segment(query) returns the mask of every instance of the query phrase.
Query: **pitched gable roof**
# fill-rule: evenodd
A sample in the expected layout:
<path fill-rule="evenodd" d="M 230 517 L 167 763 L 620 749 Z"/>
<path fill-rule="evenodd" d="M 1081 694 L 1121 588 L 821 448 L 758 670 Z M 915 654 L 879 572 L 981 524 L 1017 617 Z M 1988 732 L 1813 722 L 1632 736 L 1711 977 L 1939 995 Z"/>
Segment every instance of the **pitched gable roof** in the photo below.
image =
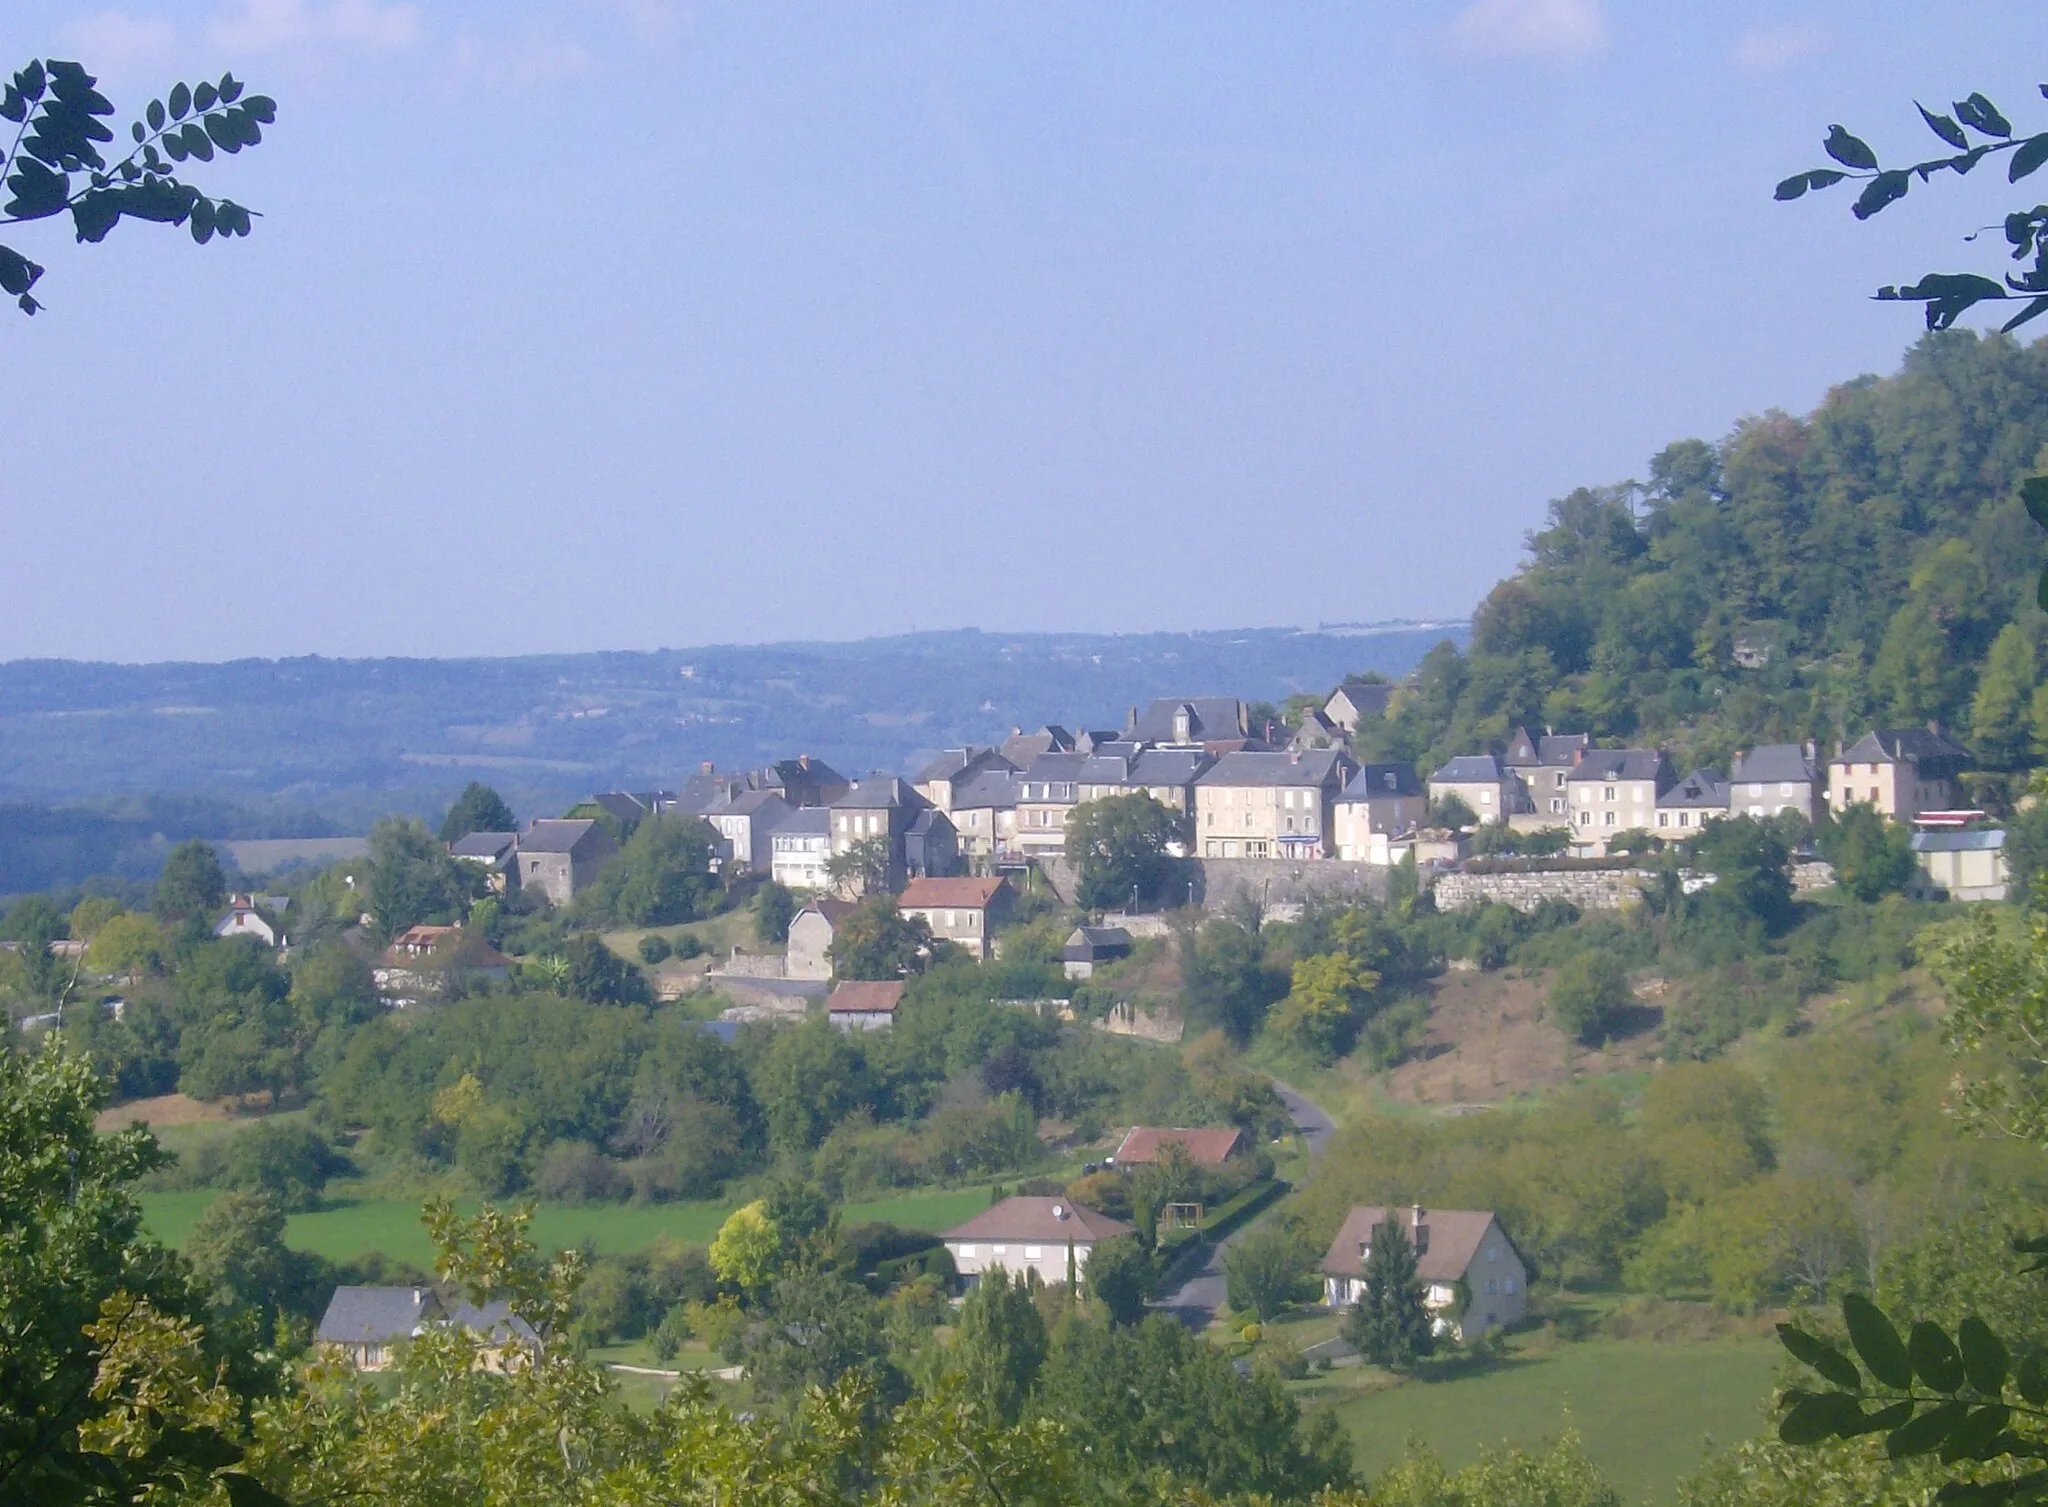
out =
<path fill-rule="evenodd" d="M 901 981 L 848 981 L 837 986 L 826 1000 L 827 1012 L 835 1014 L 858 1013 L 893 1013 L 900 1003 L 906 985 Z"/>
<path fill-rule="evenodd" d="M 1491 754 L 1454 756 L 1429 777 L 1431 783 L 1463 784 L 1478 783 L 1496 783 L 1506 778 L 1506 772 L 1500 760 Z"/>
<path fill-rule="evenodd" d="M 1970 758 L 1964 747 L 1942 734 L 1926 728 L 1874 729 L 1836 758 L 1835 763 L 1878 763 L 1911 760 L 1923 766 L 1948 765 L 1959 771 Z"/>
<path fill-rule="evenodd" d="M 1349 759 L 1341 750 L 1327 749 L 1296 752 L 1242 751 L 1227 753 L 1195 780 L 1195 785 L 1208 787 L 1316 787 L 1349 770 Z"/>
<path fill-rule="evenodd" d="M 898 898 L 899 909 L 959 908 L 978 909 L 987 907 L 1006 886 L 1004 878 L 943 877 L 912 879 Z"/>
<path fill-rule="evenodd" d="M 331 1297 L 315 1335 L 317 1341 L 336 1344 L 385 1344 L 410 1337 L 441 1309 L 431 1289 L 423 1287 L 338 1286 Z"/>
<path fill-rule="evenodd" d="M 1346 786 L 1341 799 L 1348 801 L 1364 801 L 1378 798 L 1424 795 L 1424 789 L 1412 764 L 1400 762 L 1363 765 Z"/>
<path fill-rule="evenodd" d="M 519 841 L 521 850 L 530 853 L 569 854 L 593 832 L 602 830 L 594 819 L 584 818 L 536 819 Z"/>
<path fill-rule="evenodd" d="M 1702 769 L 1688 775 L 1657 797 L 1656 804 L 1661 809 L 1727 810 L 1729 804 L 1728 786 L 1715 771 Z"/>
<path fill-rule="evenodd" d="M 1161 698 L 1153 701 L 1126 732 L 1133 740 L 1154 743 L 1198 742 L 1243 737 L 1250 731 L 1244 703 L 1234 697 L 1193 697 L 1189 698 Z M 1183 716 L 1187 724 L 1185 737 L 1180 736 L 1176 726 Z"/>
<path fill-rule="evenodd" d="M 1802 745 L 1794 743 L 1760 745 L 1735 755 L 1729 777 L 1730 783 L 1815 782 L 1818 777 L 1814 762 Z"/>
<path fill-rule="evenodd" d="M 1234 1127 L 1210 1128 L 1169 1128 L 1134 1126 L 1128 1131 L 1111 1159 L 1118 1166 L 1149 1164 L 1158 1161 L 1167 1144 L 1179 1144 L 1185 1148 L 1191 1160 L 1198 1164 L 1220 1165 L 1237 1149 L 1242 1139 L 1242 1131 Z"/>
<path fill-rule="evenodd" d="M 1462 1279 L 1480 1254 L 1489 1231 L 1496 1231 L 1504 1245 L 1513 1248 L 1491 1211 L 1421 1209 L 1421 1229 L 1426 1233 L 1423 1241 L 1416 1240 L 1415 1208 L 1394 1210 L 1411 1243 L 1425 1246 L 1417 1252 L 1417 1276 L 1425 1282 L 1448 1282 Z M 1320 1267 L 1328 1276 L 1363 1277 L 1366 1263 L 1360 1249 L 1369 1245 L 1374 1230 L 1385 1220 L 1388 1210 L 1382 1206 L 1354 1206 L 1345 1218 Z"/>
<path fill-rule="evenodd" d="M 450 845 L 449 851 L 452 856 L 490 862 L 499 862 L 519 845 L 519 834 L 510 832 L 472 832 Z"/>
<path fill-rule="evenodd" d="M 1572 781 L 1603 782 L 1621 780 L 1652 780 L 1660 783 L 1660 787 L 1672 779 L 1668 757 L 1661 749 L 1593 749 L 1586 751 L 1568 777 Z"/>
<path fill-rule="evenodd" d="M 1088 1244 L 1132 1233 L 1134 1226 L 1062 1197 L 1009 1196 L 960 1225 L 943 1233 L 942 1240 L 1031 1241 L 1054 1245 Z"/>

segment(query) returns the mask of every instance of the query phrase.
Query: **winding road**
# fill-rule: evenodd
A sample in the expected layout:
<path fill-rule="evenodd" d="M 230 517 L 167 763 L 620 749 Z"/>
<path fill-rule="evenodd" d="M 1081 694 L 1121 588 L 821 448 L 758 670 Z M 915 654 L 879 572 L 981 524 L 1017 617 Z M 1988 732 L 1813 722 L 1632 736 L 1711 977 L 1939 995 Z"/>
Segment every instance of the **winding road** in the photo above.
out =
<path fill-rule="evenodd" d="M 1210 1249 L 1204 1264 L 1174 1291 L 1155 1297 L 1149 1305 L 1156 1310 L 1173 1314 L 1190 1328 L 1198 1331 L 1206 1327 L 1226 1301 L 1225 1256 L 1228 1246 L 1259 1222 L 1255 1219 Z M 1328 1113 L 1289 1085 L 1273 1079 L 1274 1088 L 1295 1125 L 1310 1159 L 1320 1155 L 1336 1125 Z"/>

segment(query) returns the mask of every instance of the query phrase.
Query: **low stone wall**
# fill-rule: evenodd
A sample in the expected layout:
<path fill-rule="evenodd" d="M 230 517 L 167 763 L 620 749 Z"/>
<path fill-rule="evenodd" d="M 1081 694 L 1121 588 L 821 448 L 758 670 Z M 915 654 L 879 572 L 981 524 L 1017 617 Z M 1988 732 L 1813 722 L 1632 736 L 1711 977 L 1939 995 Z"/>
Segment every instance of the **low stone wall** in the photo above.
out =
<path fill-rule="evenodd" d="M 779 979 L 788 976 L 785 956 L 778 954 L 752 954 L 736 951 L 729 956 L 718 960 L 710 971 L 716 976 Z"/>
<path fill-rule="evenodd" d="M 1259 903 L 1264 911 L 1321 897 L 1367 897 L 1383 901 L 1387 892 L 1388 871 L 1385 867 L 1362 862 L 1334 860 L 1264 859 L 1204 859 L 1188 860 L 1195 873 L 1195 900 L 1207 911 L 1218 911 L 1248 896 Z"/>
<path fill-rule="evenodd" d="M 1475 907 L 1490 901 L 1505 904 L 1526 913 L 1534 911 L 1546 900 L 1562 900 L 1587 911 L 1617 911 L 1639 902 L 1645 874 L 1635 870 L 1566 870 L 1537 872 L 1476 874 L 1449 872 L 1436 880 L 1433 891 L 1438 909 L 1448 911 Z"/>
<path fill-rule="evenodd" d="M 1824 861 L 1794 862 L 1788 870 L 1794 893 L 1806 893 L 1832 887 L 1837 883 L 1837 875 L 1832 865 Z"/>
<path fill-rule="evenodd" d="M 1126 1001 L 1111 1005 L 1106 1017 L 1089 1022 L 1093 1028 L 1106 1033 L 1166 1043 L 1178 1043 L 1184 1034 L 1184 1021 L 1178 1016 L 1163 1012 L 1155 1014 L 1139 1010 Z"/>

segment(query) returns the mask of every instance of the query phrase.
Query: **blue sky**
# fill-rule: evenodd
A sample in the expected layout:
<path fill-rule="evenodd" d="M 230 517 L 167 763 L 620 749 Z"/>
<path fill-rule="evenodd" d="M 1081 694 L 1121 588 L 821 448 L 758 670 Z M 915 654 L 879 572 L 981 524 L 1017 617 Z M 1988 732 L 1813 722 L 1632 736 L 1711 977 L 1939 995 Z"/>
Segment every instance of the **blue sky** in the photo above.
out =
<path fill-rule="evenodd" d="M 1931 267 L 1987 264 L 1960 236 L 2006 207 L 2002 174 L 1923 190 L 1861 227 L 1838 194 L 1777 206 L 1774 181 L 1820 161 L 1819 138 L 1839 119 L 1894 155 L 1933 148 L 1911 108 L 1983 89 L 2022 122 L 2048 121 L 2048 9 L 1857 4 L 1669 6 L 1594 0 L 1418 0 L 1409 4 L 669 4 L 659 0 L 452 4 L 382 0 L 132 0 L 122 8 L 10 0 L 0 30 L 7 57 L 78 56 L 127 112 L 173 80 L 232 69 L 280 102 L 267 142 L 195 179 L 263 212 L 252 239 L 208 247 L 129 223 L 101 248 L 71 247 L 48 226 L 10 240 L 46 264 L 44 315 L 0 322 L 7 422 L 0 658 L 505 653 L 878 634 L 918 627 L 1123 630 L 1462 615 L 1514 562 L 1549 497 L 1643 473 L 1657 448 L 1774 406 L 1805 411 L 1837 380 L 1894 367 L 1917 318 L 1863 295 Z"/>

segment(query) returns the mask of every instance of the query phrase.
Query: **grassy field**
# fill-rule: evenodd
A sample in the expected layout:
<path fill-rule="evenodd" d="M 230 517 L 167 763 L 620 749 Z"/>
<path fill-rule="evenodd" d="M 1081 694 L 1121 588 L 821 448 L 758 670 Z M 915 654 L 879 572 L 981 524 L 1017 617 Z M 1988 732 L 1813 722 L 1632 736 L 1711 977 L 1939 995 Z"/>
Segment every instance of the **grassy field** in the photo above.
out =
<path fill-rule="evenodd" d="M 708 1243 L 733 1205 L 722 1201 L 635 1206 L 540 1203 L 529 1231 L 537 1243 L 549 1251 L 583 1245 L 608 1254 L 642 1249 L 665 1237 L 695 1244 Z M 375 1250 L 429 1268 L 434 1257 L 414 1202 L 391 1200 L 352 1200 L 340 1193 L 326 1209 L 290 1216 L 287 1243 L 339 1261 Z M 915 1229 L 940 1230 L 959 1223 L 988 1205 L 988 1188 L 912 1192 L 846 1206 L 840 1211 L 845 1222 L 884 1221 Z M 141 1194 L 148 1231 L 175 1248 L 183 1245 L 200 1214 L 218 1193 L 211 1189 Z"/>
<path fill-rule="evenodd" d="M 1375 1472 L 1399 1459 L 1408 1436 L 1418 1436 L 1451 1465 L 1469 1464 L 1486 1445 L 1533 1443 L 1559 1432 L 1568 1414 L 1591 1456 L 1628 1504 L 1666 1501 L 1676 1481 L 1696 1468 L 1710 1445 L 1727 1445 L 1760 1432 L 1763 1404 L 1781 1351 L 1775 1341 L 1737 1339 L 1691 1344 L 1601 1340 L 1562 1345 L 1546 1352 L 1519 1351 L 1490 1372 L 1442 1382 L 1414 1381 L 1337 1401 L 1357 1373 L 1335 1372 L 1302 1385 L 1305 1403 L 1314 1395 L 1334 1401 L 1337 1415 L 1352 1435 L 1361 1471 Z"/>

